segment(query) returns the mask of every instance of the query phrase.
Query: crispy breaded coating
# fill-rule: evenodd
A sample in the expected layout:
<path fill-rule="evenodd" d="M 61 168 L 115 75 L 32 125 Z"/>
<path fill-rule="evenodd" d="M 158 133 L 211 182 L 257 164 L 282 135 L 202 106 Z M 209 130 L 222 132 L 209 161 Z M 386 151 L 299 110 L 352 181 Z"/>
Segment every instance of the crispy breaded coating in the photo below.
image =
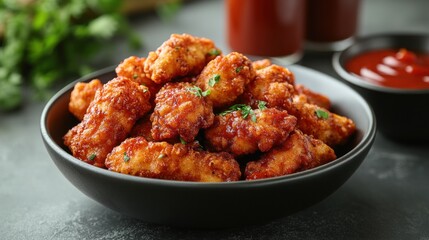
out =
<path fill-rule="evenodd" d="M 190 83 L 184 82 L 179 82 L 175 83 L 168 83 L 157 93 L 155 101 L 155 108 L 153 114 L 151 115 L 152 127 L 151 131 L 153 139 L 157 141 L 176 141 L 180 138 L 187 142 L 193 141 L 200 129 L 210 127 L 213 123 L 214 115 L 212 105 L 206 101 L 201 90 Z"/>
<path fill-rule="evenodd" d="M 303 95 L 307 98 L 307 102 L 329 110 L 331 108 L 331 104 L 330 99 L 326 96 L 320 93 L 315 92 L 311 90 L 305 86 L 301 84 L 296 84 L 295 86 L 295 90 L 296 94 L 301 94 Z"/>
<path fill-rule="evenodd" d="M 146 60 L 146 58 L 141 58 L 134 56 L 130 56 L 122 61 L 115 69 L 117 76 L 121 77 L 125 77 L 130 79 L 142 85 L 147 86 L 151 94 L 151 99 L 153 103 L 156 94 L 163 85 L 156 83 L 146 76 L 144 69 L 144 63 Z"/>
<path fill-rule="evenodd" d="M 154 141 L 151 134 L 152 123 L 150 120 L 150 118 L 151 114 L 146 114 L 146 115 L 138 120 L 133 127 L 129 135 L 131 137 L 135 137 L 140 136 L 144 137 L 147 141 Z"/>
<path fill-rule="evenodd" d="M 291 114 L 296 116 L 298 120 L 297 127 L 306 134 L 311 135 L 321 140 L 332 147 L 343 144 L 355 132 L 355 126 L 352 120 L 347 118 L 330 112 L 322 107 L 309 103 L 308 95 L 298 94 L 293 84 L 294 80 L 293 75 L 288 75 L 286 70 L 281 70 L 282 66 L 272 65 L 256 71 L 256 75 L 255 80 L 250 83 L 246 89 L 240 101 L 255 107 L 259 101 L 266 101 L 267 107 L 276 108 L 287 110 Z M 326 112 L 326 119 L 315 112 L 321 113 L 321 111 Z"/>
<path fill-rule="evenodd" d="M 294 131 L 283 144 L 262 155 L 260 159 L 256 161 L 248 162 L 245 169 L 245 174 L 246 180 L 252 180 L 272 177 L 281 176 L 313 168 L 329 162 L 337 158 L 336 157 L 334 150 L 321 141 L 310 136 L 306 135 L 299 131 Z"/>
<path fill-rule="evenodd" d="M 165 83 L 177 77 L 199 74 L 206 64 L 215 57 L 221 54 L 221 52 L 210 39 L 197 37 L 186 34 L 172 34 L 169 39 L 162 44 L 155 52 L 150 52 L 144 64 L 144 70 L 149 78 L 159 84 Z"/>
<path fill-rule="evenodd" d="M 306 134 L 312 135 L 316 138 L 321 140 L 329 146 L 333 147 L 344 144 L 355 131 L 356 127 L 353 121 L 346 117 L 333 113 L 328 110 L 313 104 L 307 102 L 306 98 L 300 95 L 296 95 L 293 99 L 293 107 L 286 110 L 290 113 L 297 117 L 298 121 L 297 127 Z"/>
<path fill-rule="evenodd" d="M 273 64 L 272 63 L 269 59 L 261 59 L 263 60 L 258 60 L 253 62 L 252 65 L 255 71 L 269 66 Z"/>
<path fill-rule="evenodd" d="M 288 108 L 292 101 L 292 98 L 294 94 L 294 86 L 295 78 L 293 74 L 286 68 L 274 64 L 256 71 L 256 76 L 254 81 L 250 82 L 246 88 L 242 96 L 240 101 L 250 105 L 254 108 L 256 108 L 259 101 L 264 101 L 267 103 L 267 107 L 279 107 L 284 109 Z"/>
<path fill-rule="evenodd" d="M 204 151 L 196 151 L 190 146 L 179 143 L 173 145 L 166 142 L 148 142 L 142 137 L 129 138 L 113 149 L 106 159 L 106 166 L 109 170 L 121 173 L 144 177 L 174 180 L 202 182 L 215 182 L 236 181 L 240 179 L 241 174 L 239 165 L 231 155 L 227 153 L 212 153 Z"/>
<path fill-rule="evenodd" d="M 88 107 L 94 98 L 95 94 L 98 89 L 102 88 L 103 85 L 99 79 L 94 79 L 87 83 L 83 82 L 76 83 L 71 93 L 69 104 L 69 110 L 77 119 L 82 120 L 86 112 Z"/>
<path fill-rule="evenodd" d="M 294 74 L 287 68 L 274 64 L 269 65 L 269 66 L 262 68 L 257 71 L 257 75 L 258 77 L 264 79 L 262 80 L 270 79 L 270 82 L 286 82 L 292 85 L 296 84 L 295 83 L 295 78 Z"/>
<path fill-rule="evenodd" d="M 151 107 L 149 102 L 150 94 L 147 88 L 132 81 L 127 78 L 118 77 L 105 84 L 102 89 L 98 90 L 83 119 L 80 123 L 68 131 L 64 137 L 64 143 L 70 149 L 73 156 L 93 165 L 100 167 L 104 167 L 104 162 L 107 155 L 114 147 L 120 144 L 126 137 L 137 120 L 145 114 Z"/>
<path fill-rule="evenodd" d="M 214 123 L 211 127 L 205 130 L 205 137 L 209 149 L 216 151 L 225 151 L 231 153 L 235 156 L 254 153 L 258 150 L 264 152 L 268 151 L 274 146 L 283 142 L 294 128 L 296 124 L 296 118 L 290 115 L 285 111 L 279 110 L 272 108 L 261 110 L 253 110 L 254 114 L 250 113 L 245 119 L 242 111 L 234 111 L 229 113 L 216 116 Z"/>
<path fill-rule="evenodd" d="M 233 52 L 224 56 L 219 56 L 208 63 L 196 80 L 196 85 L 204 91 L 210 91 L 210 95 L 208 95 L 206 99 L 212 103 L 214 108 L 226 107 L 230 105 L 243 93 L 246 86 L 249 82 L 253 80 L 255 73 L 252 66 L 252 62 L 246 57 L 239 53 Z"/>

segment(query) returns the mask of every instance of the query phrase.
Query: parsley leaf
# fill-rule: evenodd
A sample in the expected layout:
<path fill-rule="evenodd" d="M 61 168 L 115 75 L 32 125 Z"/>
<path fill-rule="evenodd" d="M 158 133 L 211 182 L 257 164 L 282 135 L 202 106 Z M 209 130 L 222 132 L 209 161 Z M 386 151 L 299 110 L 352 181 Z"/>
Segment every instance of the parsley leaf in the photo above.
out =
<path fill-rule="evenodd" d="M 214 48 L 210 50 L 209 53 L 209 54 L 213 56 L 217 56 L 221 54 L 221 53 L 219 49 Z"/>
<path fill-rule="evenodd" d="M 96 158 L 96 154 L 94 153 L 93 153 L 88 156 L 88 160 L 92 161 Z"/>
<path fill-rule="evenodd" d="M 187 88 L 188 92 L 189 90 L 190 92 L 198 97 L 205 97 L 209 95 L 210 95 L 211 91 L 210 90 L 202 91 L 201 88 L 197 87 L 198 86 L 195 86 Z"/>
<path fill-rule="evenodd" d="M 127 153 L 125 150 L 123 158 L 124 162 L 127 162 L 131 159 L 130 158 Z"/>
<path fill-rule="evenodd" d="M 210 87 L 212 87 L 217 83 L 220 81 L 221 76 L 218 74 L 213 75 L 211 78 L 210 78 L 208 83 Z"/>
<path fill-rule="evenodd" d="M 237 73 L 241 72 L 241 71 L 243 68 L 243 66 L 240 66 L 236 68 L 235 71 Z"/>
<path fill-rule="evenodd" d="M 222 116 L 224 116 L 229 113 L 236 111 L 240 111 L 244 120 L 245 119 L 250 115 L 253 122 L 256 122 L 256 116 L 253 110 L 249 105 L 243 104 L 236 104 L 232 106 L 229 109 L 219 114 Z"/>
<path fill-rule="evenodd" d="M 266 105 L 267 103 L 264 101 L 258 101 L 258 109 L 263 110 L 267 108 Z"/>
<path fill-rule="evenodd" d="M 321 109 L 317 109 L 315 112 L 316 116 L 320 119 L 328 119 L 329 117 L 329 113 Z"/>

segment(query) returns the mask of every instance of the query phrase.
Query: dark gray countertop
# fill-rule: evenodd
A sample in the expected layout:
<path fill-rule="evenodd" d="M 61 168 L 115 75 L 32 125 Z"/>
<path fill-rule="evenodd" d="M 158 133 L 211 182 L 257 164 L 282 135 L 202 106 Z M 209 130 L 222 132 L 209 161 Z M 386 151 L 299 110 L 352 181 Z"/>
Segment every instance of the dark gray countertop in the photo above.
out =
<path fill-rule="evenodd" d="M 419 146 L 398 144 L 389 140 L 378 134 L 373 147 L 365 161 L 350 179 L 337 191 L 319 204 L 290 216 L 262 225 L 243 228 L 212 231 L 181 229 L 149 224 L 123 216 L 104 207 L 85 196 L 69 183 L 55 167 L 43 145 L 39 131 L 39 121 L 44 102 L 29 102 L 23 109 L 9 113 L 0 113 L 0 239 L 200 239 L 429 239 L 429 143 Z M 164 24 L 154 15 L 144 16 L 134 19 L 133 24 L 144 40 L 145 49 L 132 53 L 128 51 L 123 43 L 119 42 L 115 45 L 118 62 L 131 54 L 145 56 L 148 50 L 155 49 L 173 32 L 181 33 L 185 32 L 213 39 L 221 49 L 228 51 L 225 39 L 223 1 L 194 1 L 185 5 L 173 22 Z M 429 0 L 365 0 L 362 7 L 359 32 L 360 36 L 381 32 L 417 32 L 429 34 Z M 310 67 L 338 78 L 331 65 L 331 54 L 307 53 L 300 64 Z"/>

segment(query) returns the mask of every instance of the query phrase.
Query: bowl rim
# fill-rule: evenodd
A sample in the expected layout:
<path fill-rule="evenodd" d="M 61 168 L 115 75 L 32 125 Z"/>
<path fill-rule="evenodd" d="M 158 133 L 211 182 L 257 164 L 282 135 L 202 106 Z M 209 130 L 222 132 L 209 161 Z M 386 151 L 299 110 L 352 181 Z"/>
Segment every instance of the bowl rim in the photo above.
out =
<path fill-rule="evenodd" d="M 405 94 L 410 95 L 429 94 L 429 88 L 425 89 L 406 89 L 396 88 L 384 86 L 379 86 L 368 82 L 363 80 L 358 76 L 347 71 L 343 65 L 341 60 L 346 53 L 352 49 L 360 45 L 373 41 L 380 39 L 411 38 L 416 38 L 429 39 L 429 34 L 419 33 L 380 33 L 376 34 L 373 34 L 356 38 L 353 44 L 348 47 L 342 51 L 337 52 L 333 54 L 332 60 L 332 64 L 334 69 L 341 78 L 354 85 L 367 89 L 379 92 L 394 94 Z M 386 48 L 390 47 L 387 44 Z M 358 53 L 364 53 L 359 51 Z"/>
<path fill-rule="evenodd" d="M 66 151 L 52 139 L 47 127 L 47 117 L 52 107 L 59 99 L 63 95 L 72 89 L 75 83 L 92 79 L 100 75 L 112 72 L 116 66 L 110 66 L 82 77 L 68 84 L 51 97 L 43 109 L 40 120 L 40 130 L 42 138 L 47 145 L 64 159 L 73 165 L 78 168 L 82 168 L 87 171 L 102 175 L 104 177 L 141 184 L 153 184 L 161 186 L 180 188 L 193 188 L 197 189 L 216 188 L 229 189 L 250 188 L 274 185 L 284 182 L 304 181 L 306 179 L 314 177 L 323 173 L 328 172 L 339 166 L 347 163 L 355 156 L 369 148 L 375 139 L 376 131 L 376 126 L 375 115 L 372 109 L 368 104 L 355 90 L 351 89 L 356 95 L 357 99 L 363 107 L 366 113 L 369 117 L 368 121 L 369 123 L 368 131 L 362 136 L 362 140 L 354 147 L 349 151 L 335 160 L 320 166 L 307 170 L 287 175 L 269 178 L 248 181 L 244 180 L 229 182 L 199 182 L 183 181 L 149 178 L 124 174 L 93 166 L 74 157 Z M 349 88 L 347 85 L 328 75 L 303 66 L 295 65 L 290 65 L 287 67 L 298 68 L 318 74 L 323 74 L 326 80 L 334 81 L 339 84 Z"/>

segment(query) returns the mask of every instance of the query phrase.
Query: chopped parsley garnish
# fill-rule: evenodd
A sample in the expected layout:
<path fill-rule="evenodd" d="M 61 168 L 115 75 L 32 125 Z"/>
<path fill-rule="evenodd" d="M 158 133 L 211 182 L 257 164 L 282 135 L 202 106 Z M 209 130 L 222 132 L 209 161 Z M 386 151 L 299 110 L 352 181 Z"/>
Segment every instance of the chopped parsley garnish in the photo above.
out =
<path fill-rule="evenodd" d="M 329 115 L 329 113 L 321 109 L 317 109 L 315 112 L 316 116 L 321 119 L 328 119 Z"/>
<path fill-rule="evenodd" d="M 210 49 L 209 54 L 213 56 L 217 56 L 221 54 L 220 50 L 219 50 L 215 48 L 211 49 L 211 51 Z"/>
<path fill-rule="evenodd" d="M 210 87 L 212 87 L 217 83 L 220 81 L 220 77 L 222 77 L 218 74 L 213 75 L 211 78 L 210 78 L 208 83 Z"/>
<path fill-rule="evenodd" d="M 96 155 L 97 154 L 93 153 L 88 156 L 88 160 L 93 161 L 95 159 Z"/>
<path fill-rule="evenodd" d="M 241 71 L 243 68 L 243 66 L 240 66 L 236 68 L 235 71 L 237 73 L 241 72 Z"/>
<path fill-rule="evenodd" d="M 185 145 L 188 143 L 183 139 L 184 138 L 179 137 L 181 143 Z"/>
<path fill-rule="evenodd" d="M 134 74 L 133 75 L 133 79 L 137 79 L 138 78 L 138 74 L 136 73 Z"/>
<path fill-rule="evenodd" d="M 192 87 L 189 87 L 188 90 L 189 91 L 198 97 L 205 97 L 209 95 L 210 94 L 210 90 L 202 91 L 201 88 L 200 88 L 196 86 Z"/>
<path fill-rule="evenodd" d="M 130 158 L 127 153 L 128 152 L 124 152 L 123 158 L 124 162 L 128 162 L 130 159 Z"/>
<path fill-rule="evenodd" d="M 160 155 L 159 153 L 158 159 L 162 159 L 162 158 L 166 157 L 166 155 L 162 153 Z"/>
<path fill-rule="evenodd" d="M 222 116 L 224 116 L 229 113 L 236 111 L 240 111 L 244 120 L 245 119 L 250 115 L 253 122 L 256 122 L 256 116 L 253 110 L 249 105 L 243 104 L 236 104 L 232 106 L 229 109 L 219 114 Z"/>
<path fill-rule="evenodd" d="M 266 105 L 267 103 L 264 101 L 258 101 L 258 108 L 261 110 L 263 110 L 267 108 Z"/>
<path fill-rule="evenodd" d="M 253 111 L 252 109 L 251 115 L 251 119 L 254 123 L 255 122 L 257 121 L 256 116 Z"/>

